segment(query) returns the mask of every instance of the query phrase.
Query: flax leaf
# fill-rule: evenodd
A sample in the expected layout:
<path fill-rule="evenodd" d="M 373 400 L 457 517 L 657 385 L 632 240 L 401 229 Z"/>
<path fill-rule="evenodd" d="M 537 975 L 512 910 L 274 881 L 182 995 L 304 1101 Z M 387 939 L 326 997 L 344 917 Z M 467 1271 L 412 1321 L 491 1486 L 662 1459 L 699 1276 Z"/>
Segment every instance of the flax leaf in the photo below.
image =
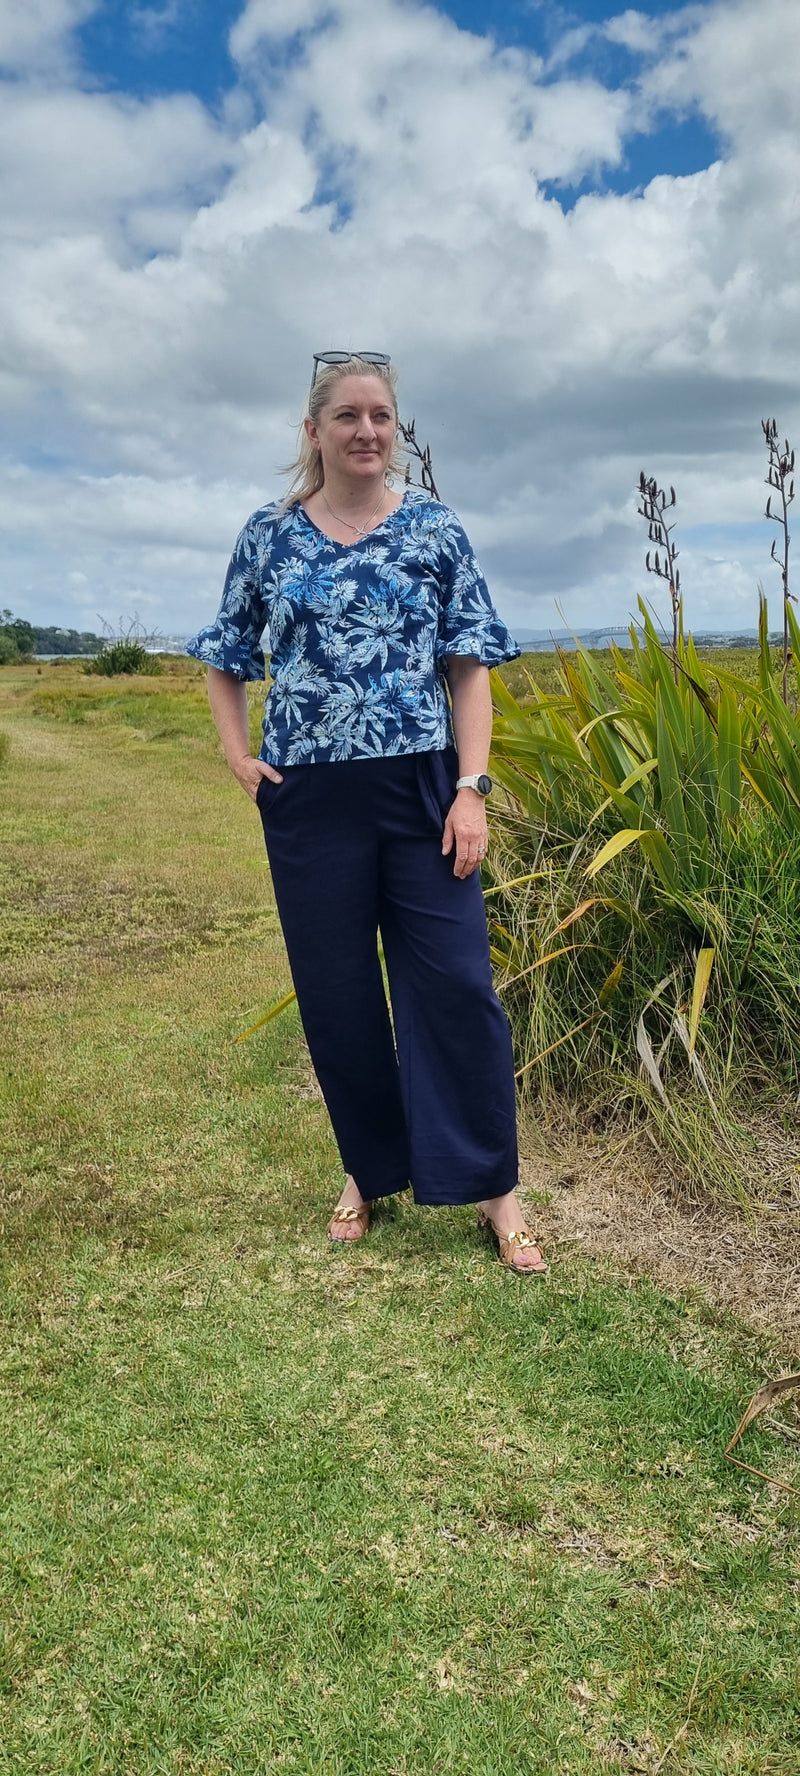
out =
<path fill-rule="evenodd" d="M 696 1043 L 700 1018 L 707 993 L 716 952 L 713 947 L 701 949 L 698 954 L 695 970 L 689 1025 L 689 1033 L 690 1043 L 688 1053 L 693 1056 Z"/>

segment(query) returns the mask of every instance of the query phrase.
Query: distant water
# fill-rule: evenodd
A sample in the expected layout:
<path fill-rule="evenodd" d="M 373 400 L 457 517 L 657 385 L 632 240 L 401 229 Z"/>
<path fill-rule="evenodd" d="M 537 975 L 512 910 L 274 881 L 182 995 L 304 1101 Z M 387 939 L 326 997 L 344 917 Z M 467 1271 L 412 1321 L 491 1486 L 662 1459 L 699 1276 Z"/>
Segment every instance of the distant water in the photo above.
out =
<path fill-rule="evenodd" d="M 514 637 L 523 652 L 552 652 L 556 650 L 573 651 L 579 646 L 589 650 L 603 650 L 613 643 L 622 649 L 631 649 L 630 628 L 612 628 L 593 631 L 580 631 L 573 635 L 564 633 L 546 636 L 539 632 L 533 633 L 517 632 Z M 757 632 L 704 632 L 686 630 L 692 634 L 696 646 L 703 648 L 714 647 L 752 649 L 758 645 Z M 774 633 L 768 638 L 773 647 L 782 643 L 782 634 Z M 662 637 L 665 645 L 671 645 L 671 636 L 664 631 Z"/>
<path fill-rule="evenodd" d="M 609 646 L 612 641 L 622 648 L 631 648 L 629 631 L 625 629 L 585 633 L 580 631 L 577 635 L 560 635 L 543 638 L 539 637 L 527 638 L 524 633 L 514 636 L 520 647 L 526 652 L 552 652 L 557 648 L 572 652 L 579 646 L 592 650 L 599 650 Z"/>

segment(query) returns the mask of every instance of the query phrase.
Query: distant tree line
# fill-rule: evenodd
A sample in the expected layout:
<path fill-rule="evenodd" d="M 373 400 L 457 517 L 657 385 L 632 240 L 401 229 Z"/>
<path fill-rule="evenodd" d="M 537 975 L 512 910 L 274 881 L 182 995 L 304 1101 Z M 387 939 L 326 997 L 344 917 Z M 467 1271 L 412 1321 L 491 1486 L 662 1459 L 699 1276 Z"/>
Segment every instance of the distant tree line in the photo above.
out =
<path fill-rule="evenodd" d="M 9 609 L 3 609 L 0 613 L 0 665 L 31 655 L 95 655 L 104 647 L 104 638 L 92 632 L 83 632 L 52 626 L 39 626 L 15 617 Z"/>

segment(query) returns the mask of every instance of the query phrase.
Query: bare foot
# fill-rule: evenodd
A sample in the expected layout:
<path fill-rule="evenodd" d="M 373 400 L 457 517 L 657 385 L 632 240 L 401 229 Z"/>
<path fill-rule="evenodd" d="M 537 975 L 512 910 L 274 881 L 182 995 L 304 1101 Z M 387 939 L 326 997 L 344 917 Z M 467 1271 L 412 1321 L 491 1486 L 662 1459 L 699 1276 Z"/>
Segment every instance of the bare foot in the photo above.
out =
<path fill-rule="evenodd" d="M 364 1201 L 352 1177 L 348 1176 L 340 1199 L 328 1228 L 328 1237 L 333 1240 L 354 1242 L 360 1239 L 369 1229 L 371 1214 L 371 1205 Z"/>

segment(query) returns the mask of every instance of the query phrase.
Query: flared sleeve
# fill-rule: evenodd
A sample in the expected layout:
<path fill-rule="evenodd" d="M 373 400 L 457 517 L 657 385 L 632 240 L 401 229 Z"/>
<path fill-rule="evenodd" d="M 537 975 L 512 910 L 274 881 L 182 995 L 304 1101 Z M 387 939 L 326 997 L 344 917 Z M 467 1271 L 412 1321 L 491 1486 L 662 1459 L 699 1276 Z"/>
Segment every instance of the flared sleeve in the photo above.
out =
<path fill-rule="evenodd" d="M 199 631 L 186 645 L 186 653 L 243 681 L 265 680 L 266 674 L 265 657 L 261 641 L 267 622 L 267 610 L 262 591 L 255 529 L 251 518 L 237 540 L 227 572 L 221 601 L 216 620 Z"/>
<path fill-rule="evenodd" d="M 518 657 L 521 651 L 494 607 L 486 580 L 465 531 L 453 513 L 446 509 L 441 536 L 443 555 L 439 619 L 436 646 L 437 660 L 453 655 L 474 657 L 487 666 L 493 667 Z"/>

